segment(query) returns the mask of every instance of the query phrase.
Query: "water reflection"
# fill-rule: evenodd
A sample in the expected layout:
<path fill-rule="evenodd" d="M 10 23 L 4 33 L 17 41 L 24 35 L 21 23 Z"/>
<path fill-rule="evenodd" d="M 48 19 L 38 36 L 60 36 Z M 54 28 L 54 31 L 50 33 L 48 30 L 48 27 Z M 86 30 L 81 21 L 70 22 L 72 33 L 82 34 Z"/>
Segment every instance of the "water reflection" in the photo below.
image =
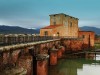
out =
<path fill-rule="evenodd" d="M 95 57 L 91 59 L 80 58 L 74 59 L 63 59 L 59 60 L 57 65 L 55 66 L 50 66 L 49 73 L 49 75 L 96 75 L 100 74 L 100 55 L 96 55 L 96 59 Z"/>

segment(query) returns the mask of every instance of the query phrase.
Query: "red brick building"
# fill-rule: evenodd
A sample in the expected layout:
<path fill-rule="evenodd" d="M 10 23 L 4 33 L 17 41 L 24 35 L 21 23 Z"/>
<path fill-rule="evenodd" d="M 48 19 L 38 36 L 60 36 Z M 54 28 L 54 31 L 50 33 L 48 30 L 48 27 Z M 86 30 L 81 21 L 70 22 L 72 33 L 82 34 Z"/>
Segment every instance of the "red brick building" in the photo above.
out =
<path fill-rule="evenodd" d="M 93 47 L 94 45 L 95 33 L 92 31 L 79 31 L 78 37 L 82 38 L 83 40 L 84 45 L 87 45 Z"/>

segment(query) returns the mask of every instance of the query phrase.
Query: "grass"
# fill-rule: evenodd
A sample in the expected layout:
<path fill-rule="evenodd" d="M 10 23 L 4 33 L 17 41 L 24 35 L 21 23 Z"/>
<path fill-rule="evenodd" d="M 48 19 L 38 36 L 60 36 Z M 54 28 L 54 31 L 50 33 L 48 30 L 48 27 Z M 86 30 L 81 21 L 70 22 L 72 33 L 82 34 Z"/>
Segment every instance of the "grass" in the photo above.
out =
<path fill-rule="evenodd" d="M 100 49 L 100 43 L 95 43 L 95 49 Z"/>

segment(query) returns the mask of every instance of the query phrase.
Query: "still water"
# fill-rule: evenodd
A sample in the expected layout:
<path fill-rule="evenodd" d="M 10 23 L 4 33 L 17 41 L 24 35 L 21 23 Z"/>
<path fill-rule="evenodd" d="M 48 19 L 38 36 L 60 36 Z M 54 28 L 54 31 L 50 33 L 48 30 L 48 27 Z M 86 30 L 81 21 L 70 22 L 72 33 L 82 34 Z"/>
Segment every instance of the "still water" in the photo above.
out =
<path fill-rule="evenodd" d="M 97 56 L 90 59 L 84 58 L 70 59 L 61 59 L 59 60 L 57 65 L 55 66 L 50 66 L 49 73 L 49 75 L 100 75 L 100 55 L 95 55 Z"/>

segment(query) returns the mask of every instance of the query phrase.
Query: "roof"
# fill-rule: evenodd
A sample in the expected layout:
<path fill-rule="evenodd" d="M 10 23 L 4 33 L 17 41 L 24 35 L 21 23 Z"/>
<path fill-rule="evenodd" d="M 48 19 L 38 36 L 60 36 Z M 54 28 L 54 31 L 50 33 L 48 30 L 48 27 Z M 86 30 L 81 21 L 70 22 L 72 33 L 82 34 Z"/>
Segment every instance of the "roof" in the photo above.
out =
<path fill-rule="evenodd" d="M 40 29 L 52 29 L 63 25 L 49 25 L 51 26 L 47 26 Z"/>
<path fill-rule="evenodd" d="M 57 14 L 51 14 L 48 16 L 57 15 L 67 15 L 63 13 L 59 13 Z"/>
<path fill-rule="evenodd" d="M 48 16 L 60 15 L 64 15 L 69 17 L 72 18 L 79 20 L 78 18 L 68 15 L 67 15 L 63 13 L 60 13 L 56 14 L 51 14 Z"/>

